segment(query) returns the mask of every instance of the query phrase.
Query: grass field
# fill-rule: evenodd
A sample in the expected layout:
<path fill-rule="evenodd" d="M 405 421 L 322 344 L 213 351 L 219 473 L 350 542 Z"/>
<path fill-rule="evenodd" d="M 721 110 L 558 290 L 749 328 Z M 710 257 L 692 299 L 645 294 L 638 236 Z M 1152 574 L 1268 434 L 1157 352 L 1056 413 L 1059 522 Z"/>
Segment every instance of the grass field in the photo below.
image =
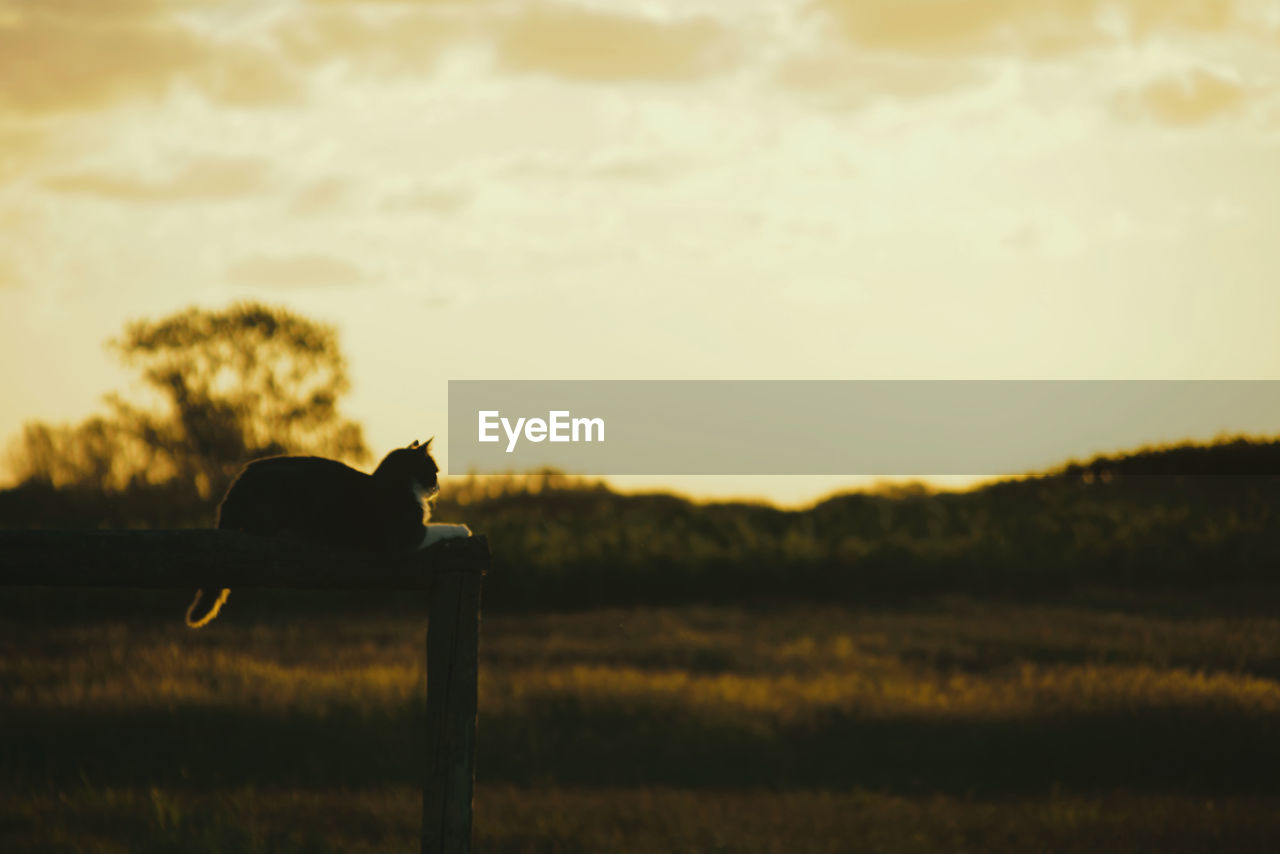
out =
<path fill-rule="evenodd" d="M 484 617 L 475 836 L 481 852 L 997 852 L 1280 851 L 1280 623 L 1274 591 L 1244 591 L 1212 603 L 1197 595 L 1142 601 L 1092 596 L 1054 604 L 988 603 L 956 597 L 888 608 L 683 608 Z M 285 606 L 270 619 L 244 595 L 209 629 L 192 633 L 173 618 L 81 616 L 50 620 L 12 605 L 0 624 L 0 851 L 174 852 L 415 851 L 420 805 L 425 621 L 364 611 L 346 619 Z"/>

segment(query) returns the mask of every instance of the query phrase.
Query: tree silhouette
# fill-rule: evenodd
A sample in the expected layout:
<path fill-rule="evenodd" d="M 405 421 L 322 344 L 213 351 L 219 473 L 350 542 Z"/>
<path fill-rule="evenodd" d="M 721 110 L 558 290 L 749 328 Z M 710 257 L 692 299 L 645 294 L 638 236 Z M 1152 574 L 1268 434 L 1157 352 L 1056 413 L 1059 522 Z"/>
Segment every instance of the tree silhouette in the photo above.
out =
<path fill-rule="evenodd" d="M 108 396 L 111 416 L 93 418 L 72 428 L 28 423 L 12 457 L 19 478 L 59 486 L 76 485 L 108 490 L 174 481 L 190 484 L 202 499 L 218 496 L 245 460 L 280 453 L 316 454 L 359 462 L 369 459 L 360 426 L 340 415 L 337 402 L 350 385 L 335 329 L 284 309 L 255 303 L 239 303 L 218 311 L 193 307 L 158 320 L 134 320 L 107 346 L 127 365 L 137 369 L 153 398 L 151 407 L 128 402 L 116 393 Z"/>
<path fill-rule="evenodd" d="M 10 452 L 10 469 L 22 483 L 37 484 L 52 488 L 79 487 L 87 486 L 109 492 L 121 492 L 132 482 L 140 479 L 150 455 L 134 436 L 124 432 L 116 421 L 102 416 L 94 416 L 76 425 L 53 425 L 36 421 L 27 422 L 20 437 Z"/>

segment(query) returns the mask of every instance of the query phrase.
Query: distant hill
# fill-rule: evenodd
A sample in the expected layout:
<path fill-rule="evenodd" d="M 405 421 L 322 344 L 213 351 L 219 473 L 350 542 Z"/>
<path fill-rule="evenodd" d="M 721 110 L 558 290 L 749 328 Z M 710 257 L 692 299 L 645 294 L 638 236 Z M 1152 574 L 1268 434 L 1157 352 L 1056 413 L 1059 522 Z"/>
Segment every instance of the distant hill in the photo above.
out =
<path fill-rule="evenodd" d="M 439 506 L 438 519 L 461 519 L 491 535 L 499 568 L 490 584 L 498 601 L 536 605 L 708 600 L 846 599 L 955 591 L 1002 595 L 1035 595 L 1082 585 L 1149 587 L 1280 581 L 1280 442 L 1234 438 L 1207 445 L 1188 443 L 1069 463 L 1042 475 L 993 483 L 963 492 L 934 492 L 918 484 L 836 494 L 800 511 L 744 502 L 697 503 L 669 494 L 622 495 L 604 486 L 560 477 L 509 482 L 499 495 L 471 495 L 465 485 Z"/>
<path fill-rule="evenodd" d="M 1280 441 L 1259 440 L 1242 437 L 1232 437 L 1209 444 L 1188 442 L 1165 446 L 1145 448 L 1114 456 L 1099 455 L 1086 463 L 1071 463 L 1050 474 L 1087 479 L 1101 479 L 1119 476 L 1251 476 L 1280 474 Z"/>

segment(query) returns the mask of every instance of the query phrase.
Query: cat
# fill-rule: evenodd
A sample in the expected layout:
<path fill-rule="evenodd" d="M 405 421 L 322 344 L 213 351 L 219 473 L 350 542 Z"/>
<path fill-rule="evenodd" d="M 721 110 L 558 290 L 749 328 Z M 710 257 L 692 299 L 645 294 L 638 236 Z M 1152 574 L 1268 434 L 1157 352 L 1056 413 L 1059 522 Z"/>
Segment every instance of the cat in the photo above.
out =
<path fill-rule="evenodd" d="M 438 468 L 430 453 L 431 440 L 421 446 L 416 440 L 409 446 L 391 451 L 370 475 L 328 458 L 280 456 L 258 459 L 247 464 L 230 486 L 218 508 L 217 528 L 261 535 L 285 536 L 333 547 L 388 553 L 406 552 L 428 547 L 441 540 L 472 536 L 466 525 L 424 524 L 429 499 L 439 492 Z M 199 629 L 214 619 L 229 596 L 229 589 L 222 589 L 203 614 L 197 612 L 205 591 L 198 590 L 186 614 L 186 624 Z"/>

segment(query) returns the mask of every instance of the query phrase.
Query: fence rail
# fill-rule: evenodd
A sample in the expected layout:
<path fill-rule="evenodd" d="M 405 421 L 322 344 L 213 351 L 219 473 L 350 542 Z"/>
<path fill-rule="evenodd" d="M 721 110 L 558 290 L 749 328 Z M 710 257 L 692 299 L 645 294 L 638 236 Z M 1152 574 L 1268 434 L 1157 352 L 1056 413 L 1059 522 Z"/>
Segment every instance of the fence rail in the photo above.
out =
<path fill-rule="evenodd" d="M 252 588 L 430 590 L 427 647 L 427 752 L 423 793 L 422 853 L 427 854 L 464 854 L 470 850 L 476 731 L 479 624 L 481 583 L 491 561 L 485 537 L 447 540 L 419 553 L 391 556 L 326 549 L 306 543 L 214 530 L 143 531 L 0 531 L 0 585 L 70 588 Z"/>

